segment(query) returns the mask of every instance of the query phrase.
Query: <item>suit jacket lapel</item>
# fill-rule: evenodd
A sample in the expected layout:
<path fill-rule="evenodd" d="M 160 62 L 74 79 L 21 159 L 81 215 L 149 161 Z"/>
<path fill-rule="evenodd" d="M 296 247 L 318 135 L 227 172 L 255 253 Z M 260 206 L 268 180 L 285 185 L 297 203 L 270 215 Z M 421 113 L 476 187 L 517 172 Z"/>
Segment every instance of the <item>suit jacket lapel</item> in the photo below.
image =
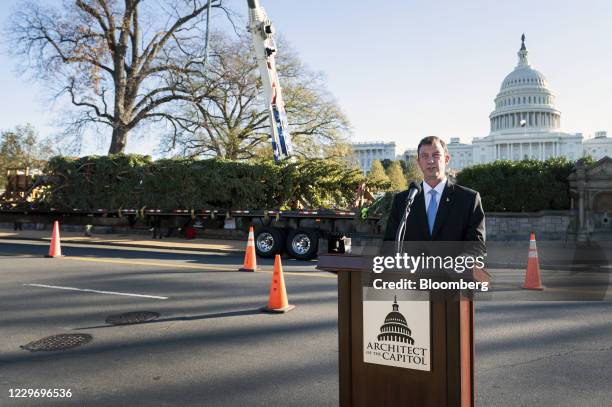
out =
<path fill-rule="evenodd" d="M 454 201 L 452 198 L 452 194 L 454 193 L 454 184 L 448 180 L 447 183 L 440 199 L 435 221 L 432 235 L 431 239 L 434 240 L 441 228 L 445 221 L 450 209 L 451 205 L 453 205 Z"/>
<path fill-rule="evenodd" d="M 411 209 L 414 214 L 414 219 L 416 220 L 418 229 L 419 231 L 419 235 L 423 236 L 423 240 L 429 240 L 429 231 L 427 221 L 425 206 L 425 202 L 424 193 L 421 186 L 421 190 L 417 195 Z"/>

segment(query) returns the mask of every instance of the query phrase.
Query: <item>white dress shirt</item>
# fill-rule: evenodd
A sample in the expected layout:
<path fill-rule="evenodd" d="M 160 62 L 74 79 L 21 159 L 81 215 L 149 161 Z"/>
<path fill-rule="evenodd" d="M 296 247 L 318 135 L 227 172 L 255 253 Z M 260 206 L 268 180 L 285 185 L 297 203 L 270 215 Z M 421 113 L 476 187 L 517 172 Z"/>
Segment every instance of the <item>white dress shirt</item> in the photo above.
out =
<path fill-rule="evenodd" d="M 442 194 L 446 185 L 447 179 L 446 177 L 433 188 L 423 180 L 423 190 L 425 197 L 425 212 L 427 212 L 431 198 L 431 194 L 428 192 L 435 188 L 437 193 L 435 198 L 437 204 L 437 208 L 439 208 L 439 204 L 441 199 Z"/>

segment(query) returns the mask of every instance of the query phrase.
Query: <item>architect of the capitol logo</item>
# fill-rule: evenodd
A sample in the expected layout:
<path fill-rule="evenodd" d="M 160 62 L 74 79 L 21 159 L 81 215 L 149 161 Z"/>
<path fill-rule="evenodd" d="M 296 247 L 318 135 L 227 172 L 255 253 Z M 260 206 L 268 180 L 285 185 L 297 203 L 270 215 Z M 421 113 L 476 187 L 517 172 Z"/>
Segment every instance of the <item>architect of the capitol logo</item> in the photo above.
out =
<path fill-rule="evenodd" d="M 378 341 L 391 341 L 411 344 L 415 344 L 413 338 L 411 337 L 412 333 L 408 326 L 405 318 L 399 311 L 399 306 L 397 302 L 397 295 L 392 306 L 393 310 L 386 316 L 384 324 L 380 327 L 380 333 L 377 337 Z"/>
<path fill-rule="evenodd" d="M 375 293 L 376 300 L 363 300 L 363 362 L 427 371 L 431 371 L 430 358 L 431 341 L 430 330 L 430 301 L 426 300 L 413 294 L 402 294 L 410 300 L 398 301 L 396 295 L 392 301 L 386 295 L 382 297 Z M 400 311 L 400 305 L 410 311 L 404 316 Z M 385 314 L 384 323 L 380 324 Z M 388 312 L 391 304 L 392 311 Z M 365 293 L 365 299 L 369 295 Z"/>

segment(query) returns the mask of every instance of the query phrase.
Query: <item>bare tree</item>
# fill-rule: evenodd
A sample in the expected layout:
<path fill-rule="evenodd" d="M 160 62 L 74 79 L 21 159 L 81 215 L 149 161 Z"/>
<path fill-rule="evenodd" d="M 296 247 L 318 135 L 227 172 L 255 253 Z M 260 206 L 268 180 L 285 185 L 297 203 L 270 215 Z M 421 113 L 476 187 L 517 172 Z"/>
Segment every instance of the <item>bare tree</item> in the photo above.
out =
<path fill-rule="evenodd" d="M 180 120 L 181 130 L 165 141 L 165 151 L 188 157 L 211 156 L 229 159 L 247 159 L 255 157 L 273 157 L 269 141 L 270 136 L 268 111 L 264 101 L 260 75 L 249 38 L 242 34 L 235 40 L 222 33 L 216 32 L 211 42 L 211 55 L 204 78 L 190 77 L 197 82 L 192 84 L 192 88 L 207 92 L 206 97 L 199 96 Z M 339 152 L 335 146 L 346 142 L 349 129 L 349 122 L 325 88 L 321 75 L 309 71 L 290 48 L 281 41 L 276 62 L 295 151 L 304 156 L 326 156 L 328 151 Z"/>
<path fill-rule="evenodd" d="M 8 31 L 12 54 L 28 62 L 26 68 L 47 85 L 56 84 L 58 95 L 67 95 L 73 105 L 79 108 L 71 127 L 80 131 L 93 124 L 108 126 L 113 130 L 109 154 L 123 152 L 131 130 L 148 121 L 165 121 L 178 129 L 173 113 L 182 104 L 190 104 L 205 96 L 206 92 L 192 87 L 196 81 L 184 79 L 190 75 L 201 75 L 203 63 L 203 28 L 209 2 L 198 0 L 159 0 L 156 5 L 145 7 L 143 0 L 67 0 L 62 9 L 45 7 L 34 1 L 24 3 L 12 16 Z M 211 0 L 211 7 L 222 10 L 227 17 L 231 16 L 221 0 Z"/>

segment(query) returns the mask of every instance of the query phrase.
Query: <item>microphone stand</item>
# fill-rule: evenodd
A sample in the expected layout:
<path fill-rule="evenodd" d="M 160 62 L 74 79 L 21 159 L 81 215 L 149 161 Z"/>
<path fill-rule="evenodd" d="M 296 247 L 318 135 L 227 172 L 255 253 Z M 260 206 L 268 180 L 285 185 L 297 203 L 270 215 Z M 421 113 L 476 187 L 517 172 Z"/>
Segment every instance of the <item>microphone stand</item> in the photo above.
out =
<path fill-rule="evenodd" d="M 414 198 L 407 201 L 405 212 L 399 227 L 398 228 L 396 236 L 396 253 L 400 253 L 403 249 L 404 239 L 406 228 L 407 219 L 409 215 Z"/>

